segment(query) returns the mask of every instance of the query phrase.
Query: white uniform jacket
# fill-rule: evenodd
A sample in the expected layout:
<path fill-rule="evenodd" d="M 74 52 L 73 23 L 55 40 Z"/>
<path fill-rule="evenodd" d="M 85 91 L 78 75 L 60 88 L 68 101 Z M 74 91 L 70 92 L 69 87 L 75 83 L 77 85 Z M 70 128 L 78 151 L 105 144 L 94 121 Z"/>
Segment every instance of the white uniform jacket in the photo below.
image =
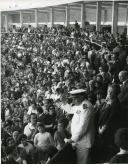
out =
<path fill-rule="evenodd" d="M 94 111 L 93 107 L 89 101 L 87 100 L 86 100 L 82 102 L 81 105 L 76 106 L 76 105 L 71 108 L 74 108 L 74 112 L 75 111 L 72 119 L 71 126 L 71 132 L 72 136 L 71 139 L 78 144 L 82 144 L 87 148 L 91 148 L 93 144 L 94 140 Z"/>

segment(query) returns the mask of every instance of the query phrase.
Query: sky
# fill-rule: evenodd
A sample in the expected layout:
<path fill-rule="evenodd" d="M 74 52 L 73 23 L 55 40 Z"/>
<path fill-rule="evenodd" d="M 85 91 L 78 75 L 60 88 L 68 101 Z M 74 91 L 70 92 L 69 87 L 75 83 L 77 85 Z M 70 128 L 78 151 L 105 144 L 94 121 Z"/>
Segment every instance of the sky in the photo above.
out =
<path fill-rule="evenodd" d="M 9 10 L 16 10 L 23 9 L 43 7 L 49 6 L 58 5 L 62 4 L 75 2 L 82 1 L 82 0 L 0 0 L 0 9 L 1 11 L 6 10 L 4 11 Z M 85 1 L 96 1 L 94 0 L 83 0 Z M 109 1 L 107 0 L 97 0 L 100 1 Z M 121 0 L 119 1 L 121 2 L 123 2 L 124 0 Z M 113 1 L 118 1 L 120 0 L 112 0 Z M 128 1 L 128 0 L 126 0 L 125 1 L 125 2 Z"/>

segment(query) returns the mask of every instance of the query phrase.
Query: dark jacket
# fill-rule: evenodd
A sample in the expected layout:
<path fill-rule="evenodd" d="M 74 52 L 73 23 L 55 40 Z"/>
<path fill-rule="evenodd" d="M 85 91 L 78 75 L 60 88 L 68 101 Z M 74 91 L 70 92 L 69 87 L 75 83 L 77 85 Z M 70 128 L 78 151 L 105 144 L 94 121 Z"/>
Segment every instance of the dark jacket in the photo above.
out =
<path fill-rule="evenodd" d="M 119 154 L 115 155 L 110 161 L 110 164 L 115 163 L 123 163 L 121 164 L 126 163 L 128 163 L 128 154 Z"/>
<path fill-rule="evenodd" d="M 121 89 L 121 93 L 119 95 L 119 100 L 121 104 L 121 109 L 122 107 L 121 112 L 121 124 L 122 122 L 121 127 L 123 127 L 128 128 L 128 80 L 122 85 Z"/>
<path fill-rule="evenodd" d="M 121 93 L 119 95 L 119 99 L 121 103 L 121 104 L 126 105 L 127 104 L 128 106 L 128 78 L 122 86 L 121 89 Z"/>
<path fill-rule="evenodd" d="M 98 124 L 100 128 L 101 127 L 104 125 L 106 125 L 106 129 L 105 130 L 101 136 L 101 137 L 106 145 L 111 144 L 109 145 L 114 144 L 114 136 L 116 131 L 120 126 L 120 120 L 121 122 L 120 114 L 121 110 L 120 106 L 120 102 L 119 101 L 117 97 L 112 103 L 113 104 L 109 104 L 109 105 L 105 103 L 101 110 L 100 109 L 99 118 Z"/>
<path fill-rule="evenodd" d="M 71 144 L 66 144 L 64 148 L 57 153 L 48 163 L 49 164 L 76 164 L 76 156 L 75 149 L 74 151 Z"/>

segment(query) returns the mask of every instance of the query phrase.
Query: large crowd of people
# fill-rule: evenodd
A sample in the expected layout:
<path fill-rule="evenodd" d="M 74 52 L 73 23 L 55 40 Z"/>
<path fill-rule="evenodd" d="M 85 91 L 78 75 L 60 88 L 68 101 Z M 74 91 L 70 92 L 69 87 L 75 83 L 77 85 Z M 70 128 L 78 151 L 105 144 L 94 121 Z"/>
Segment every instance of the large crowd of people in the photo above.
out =
<path fill-rule="evenodd" d="M 70 164 L 80 163 L 77 158 L 75 162 L 75 150 L 77 142 L 73 133 L 78 133 L 77 129 L 78 125 L 74 120 L 76 116 L 74 110 L 75 103 L 74 98 L 70 95 L 70 91 L 83 89 L 86 99 L 91 105 L 87 107 L 88 103 L 83 105 L 83 109 L 91 108 L 89 117 L 93 118 L 95 131 L 93 135 L 94 142 L 90 143 L 85 143 L 82 139 L 82 147 L 79 153 L 80 155 L 83 150 L 88 153 L 90 158 L 89 163 L 128 163 L 128 55 L 127 38 L 125 34 L 117 34 L 116 39 L 112 34 L 107 31 L 101 32 L 90 32 L 80 28 L 77 21 L 73 27 L 68 27 L 61 26 L 49 28 L 47 26 L 35 28 L 30 26 L 18 28 L 7 33 L 2 33 L 1 38 L 1 138 L 2 142 L 1 149 L 1 160 L 2 164 L 55 164 L 59 159 L 58 164 L 65 164 L 71 156 Z M 85 122 L 82 127 L 81 132 L 90 127 Z M 65 155 L 65 149 L 71 149 L 70 153 Z M 90 147 L 89 151 L 84 149 L 84 144 Z M 74 123 L 74 129 L 72 132 L 72 123 Z M 87 114 L 84 119 L 88 120 Z M 76 141 L 73 146 L 72 140 Z M 72 142 L 73 148 L 69 146 Z M 86 140 L 91 137 L 89 135 Z"/>

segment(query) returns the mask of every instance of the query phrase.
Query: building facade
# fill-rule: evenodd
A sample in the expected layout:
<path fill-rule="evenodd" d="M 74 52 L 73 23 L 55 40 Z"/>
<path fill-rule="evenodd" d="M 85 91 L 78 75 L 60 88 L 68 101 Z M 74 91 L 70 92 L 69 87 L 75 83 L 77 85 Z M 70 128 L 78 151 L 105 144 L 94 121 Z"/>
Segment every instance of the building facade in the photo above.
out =
<path fill-rule="evenodd" d="M 128 36 L 128 3 L 126 0 L 125 2 L 121 1 L 86 1 L 86 0 L 78 2 L 72 0 L 72 2 L 71 3 L 59 4 L 59 5 L 51 3 L 51 6 L 43 5 L 35 8 L 31 7 L 31 6 L 27 8 L 21 9 L 12 8 L 1 12 L 1 24 L 3 31 L 7 32 L 9 27 L 13 25 L 20 26 L 22 26 L 31 25 L 35 27 L 44 25 L 44 24 L 51 27 L 56 24 L 61 24 L 67 26 L 74 23 L 76 19 L 77 21 L 83 29 L 85 26 L 85 22 L 87 22 L 91 25 L 94 25 L 97 31 L 101 31 L 104 27 L 110 29 L 113 34 L 116 35 L 117 31 L 119 33 L 125 32 Z"/>

